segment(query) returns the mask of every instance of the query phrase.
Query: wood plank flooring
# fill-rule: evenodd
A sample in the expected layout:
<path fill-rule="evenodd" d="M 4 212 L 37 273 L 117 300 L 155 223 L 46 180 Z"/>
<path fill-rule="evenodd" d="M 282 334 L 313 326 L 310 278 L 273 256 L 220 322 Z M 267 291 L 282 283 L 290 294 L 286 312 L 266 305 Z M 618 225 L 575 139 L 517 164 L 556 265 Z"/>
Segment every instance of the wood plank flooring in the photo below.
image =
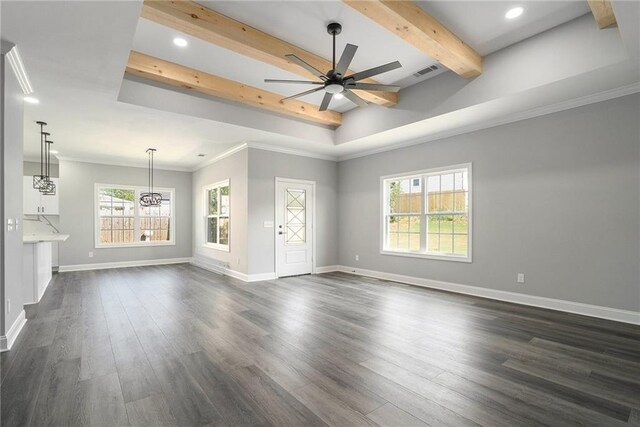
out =
<path fill-rule="evenodd" d="M 298 277 L 248 284 L 185 264 L 179 265 L 59 273 L 54 280 L 10 352 L 1 354 L 1 426 L 82 425 L 118 426 L 203 425 L 317 425 L 506 426 L 529 425 L 640 425 L 640 327 L 337 273 Z"/>

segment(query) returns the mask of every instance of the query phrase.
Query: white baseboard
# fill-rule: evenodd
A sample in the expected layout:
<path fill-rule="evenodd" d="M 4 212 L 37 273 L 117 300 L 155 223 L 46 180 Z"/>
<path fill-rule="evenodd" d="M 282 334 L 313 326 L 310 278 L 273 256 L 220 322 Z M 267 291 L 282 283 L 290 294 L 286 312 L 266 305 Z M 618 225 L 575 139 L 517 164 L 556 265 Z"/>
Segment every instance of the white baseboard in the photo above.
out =
<path fill-rule="evenodd" d="M 22 310 L 18 317 L 14 322 L 11 327 L 8 331 L 6 336 L 0 336 L 0 352 L 2 352 L 10 350 L 22 329 L 27 322 L 25 310 Z"/>
<path fill-rule="evenodd" d="M 68 265 L 59 267 L 59 272 L 83 271 L 88 270 L 109 269 L 113 268 L 136 267 L 143 266 L 160 265 L 184 263 L 192 263 L 192 258 L 188 257 L 186 258 L 154 259 L 148 260 L 124 261 L 118 262 L 98 263 L 90 264 Z"/>
<path fill-rule="evenodd" d="M 315 273 L 318 274 L 339 271 L 343 271 L 342 268 L 344 267 L 337 265 L 329 265 L 331 266 L 326 266 L 316 267 L 315 269 Z"/>
<path fill-rule="evenodd" d="M 224 275 L 235 278 L 242 281 L 248 282 L 249 278 L 247 274 L 236 271 L 228 268 L 222 265 L 216 263 L 207 258 L 199 256 L 194 256 L 191 261 L 191 264 L 209 271 L 219 274 Z"/>
<path fill-rule="evenodd" d="M 612 308 L 544 297 L 478 287 L 396 274 L 337 265 L 329 267 L 323 267 L 323 272 L 337 271 L 380 279 L 398 282 L 457 293 L 476 296 L 485 298 L 554 310 L 627 323 L 640 325 L 640 312 Z"/>
<path fill-rule="evenodd" d="M 248 275 L 248 282 L 257 282 L 262 281 L 273 280 L 277 279 L 276 273 L 274 272 L 269 272 L 271 273 L 266 273 L 252 274 Z"/>

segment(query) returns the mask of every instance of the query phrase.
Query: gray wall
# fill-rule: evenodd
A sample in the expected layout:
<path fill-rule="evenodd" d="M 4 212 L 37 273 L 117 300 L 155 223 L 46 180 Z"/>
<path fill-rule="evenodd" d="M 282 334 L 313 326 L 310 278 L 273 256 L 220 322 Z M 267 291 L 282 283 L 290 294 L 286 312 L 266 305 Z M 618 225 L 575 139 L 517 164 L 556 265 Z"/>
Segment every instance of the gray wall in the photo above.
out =
<path fill-rule="evenodd" d="M 38 160 L 38 162 L 32 161 L 23 161 L 23 176 L 31 176 L 40 174 L 40 164 Z M 59 177 L 59 165 L 55 163 L 50 163 L 50 176 L 56 178 L 54 177 Z"/>
<path fill-rule="evenodd" d="M 162 170 L 155 170 L 154 182 L 157 187 L 166 187 L 175 188 L 175 245 L 125 248 L 95 248 L 94 225 L 95 221 L 94 200 L 94 183 L 146 186 L 148 181 L 146 168 L 126 167 L 60 160 L 59 196 L 60 212 L 60 232 L 70 234 L 69 240 L 59 244 L 59 266 L 113 262 L 190 257 L 192 248 L 192 222 L 191 173 Z M 94 252 L 94 257 L 89 259 L 88 252 Z"/>
<path fill-rule="evenodd" d="M 291 155 L 250 148 L 249 153 L 249 212 L 248 233 L 250 237 L 249 254 L 249 274 L 274 273 L 274 228 L 264 228 L 264 221 L 274 221 L 275 207 L 275 177 L 298 179 L 316 181 L 316 266 L 336 265 L 337 261 L 337 190 L 338 186 L 337 175 L 337 166 L 335 162 Z"/>
<path fill-rule="evenodd" d="M 640 94 L 609 101 L 407 148 L 350 160 L 339 163 L 339 263 L 343 265 L 500 290 L 636 311 L 640 309 L 640 130 L 639 122 Z M 380 255 L 380 176 L 466 162 L 473 162 L 473 263 L 463 263 Z M 526 285 L 515 284 L 518 271 L 526 273 Z M 361 261 L 353 260 L 358 253 Z"/>
<path fill-rule="evenodd" d="M 23 93 L 10 66 L 1 55 L 2 79 L 2 132 L 3 206 L 2 231 L 4 247 L 3 268 L 4 297 L 2 310 L 4 314 L 1 335 L 5 335 L 23 309 L 24 300 L 22 286 L 22 199 L 23 127 Z M 8 218 L 20 220 L 20 227 L 9 233 L 5 225 Z M 7 311 L 7 300 L 11 300 L 11 311 Z"/>
<path fill-rule="evenodd" d="M 193 173 L 192 181 L 193 213 L 193 254 L 197 261 L 201 261 L 216 264 L 244 274 L 248 273 L 247 255 L 248 251 L 247 224 L 247 171 L 248 159 L 247 150 L 245 149 L 208 166 L 200 169 Z M 205 217 L 203 187 L 226 179 L 230 180 L 230 252 L 204 247 L 205 239 Z"/>

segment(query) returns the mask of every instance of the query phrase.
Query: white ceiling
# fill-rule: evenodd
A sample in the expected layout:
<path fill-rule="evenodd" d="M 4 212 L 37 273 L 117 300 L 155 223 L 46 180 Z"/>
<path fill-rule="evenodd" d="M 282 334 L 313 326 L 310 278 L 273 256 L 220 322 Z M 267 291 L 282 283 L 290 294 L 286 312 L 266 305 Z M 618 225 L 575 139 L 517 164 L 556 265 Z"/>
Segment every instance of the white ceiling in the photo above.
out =
<path fill-rule="evenodd" d="M 133 49 L 286 95 L 294 93 L 302 88 L 263 84 L 263 78 L 300 78 L 279 69 L 187 36 L 189 46 L 181 50 L 170 42 L 178 32 L 139 18 L 141 2 L 62 1 L 22 2 L 2 1 L 2 38 L 17 43 L 40 104 L 36 105 L 25 104 L 26 130 L 25 156 L 36 157 L 39 153 L 36 120 L 48 120 L 55 146 L 63 157 L 117 163 L 146 165 L 145 149 L 152 145 L 158 148 L 157 164 L 161 167 L 191 169 L 204 160 L 196 155 L 204 152 L 210 158 L 232 146 L 245 141 L 292 145 L 305 143 L 304 139 L 284 138 L 276 133 L 128 104 L 117 101 L 128 53 Z M 422 80 L 412 77 L 413 73 L 432 64 L 432 60 L 339 1 L 266 2 L 242 1 L 200 2 L 218 11 L 327 58 L 331 56 L 331 39 L 324 28 L 328 22 L 339 21 L 345 26 L 337 41 L 339 54 L 347 42 L 360 46 L 351 68 L 357 71 L 398 59 L 403 65 L 402 69 L 380 75 L 377 79 L 384 83 L 397 83 L 405 87 Z M 588 12 L 586 1 L 520 2 L 449 1 L 421 3 L 421 7 L 429 11 L 482 54 L 494 51 Z M 504 12 L 514 5 L 523 5 L 525 14 L 515 21 L 506 22 Z M 304 102 L 319 103 L 319 97 L 304 97 Z M 337 110 L 352 108 L 346 100 Z"/>

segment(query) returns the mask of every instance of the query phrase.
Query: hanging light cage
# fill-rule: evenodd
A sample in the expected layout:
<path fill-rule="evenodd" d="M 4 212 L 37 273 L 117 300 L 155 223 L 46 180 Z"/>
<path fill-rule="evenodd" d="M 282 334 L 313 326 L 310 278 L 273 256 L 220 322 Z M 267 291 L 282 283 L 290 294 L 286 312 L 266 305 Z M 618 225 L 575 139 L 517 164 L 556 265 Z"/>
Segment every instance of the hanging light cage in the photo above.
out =
<path fill-rule="evenodd" d="M 56 186 L 50 177 L 50 153 L 52 141 L 49 140 L 50 133 L 44 131 L 44 126 L 47 126 L 47 123 L 42 121 L 35 122 L 40 126 L 40 147 L 41 151 L 40 162 L 40 175 L 33 175 L 33 188 L 38 190 L 43 195 L 56 195 Z"/>
<path fill-rule="evenodd" d="M 149 186 L 148 192 L 141 193 L 139 201 L 140 205 L 144 207 L 155 206 L 161 205 L 163 199 L 161 193 L 155 192 L 153 187 L 154 171 L 154 152 L 157 150 L 153 148 L 149 148 L 145 151 L 148 153 L 149 160 L 148 161 L 148 178 Z"/>

